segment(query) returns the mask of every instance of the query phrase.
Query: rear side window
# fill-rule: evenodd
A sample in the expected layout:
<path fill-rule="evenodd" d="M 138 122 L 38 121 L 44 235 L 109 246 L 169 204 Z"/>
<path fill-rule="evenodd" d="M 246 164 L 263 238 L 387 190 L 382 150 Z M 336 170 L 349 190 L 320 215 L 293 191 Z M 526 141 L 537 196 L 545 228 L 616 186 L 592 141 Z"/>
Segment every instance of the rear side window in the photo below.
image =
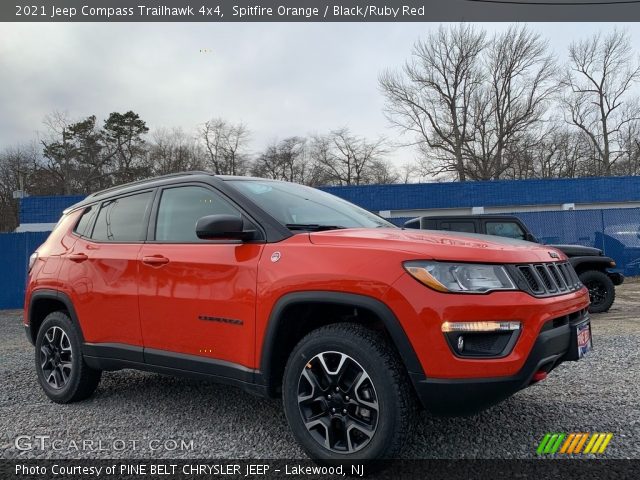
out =
<path fill-rule="evenodd" d="M 524 240 L 525 236 L 524 232 L 518 224 L 513 222 L 486 222 L 486 234 Z"/>
<path fill-rule="evenodd" d="M 148 208 L 152 196 L 152 192 L 138 194 L 111 200 L 102 203 L 93 231 L 91 238 L 97 241 L 114 242 L 132 242 L 144 240 L 145 236 L 145 226 L 144 221 L 146 209 Z"/>
<path fill-rule="evenodd" d="M 178 243 L 203 242 L 196 236 L 196 226 L 197 220 L 204 216 L 218 214 L 241 216 L 240 212 L 219 194 L 206 188 L 197 186 L 186 186 L 167 189 L 163 191 L 158 210 L 156 228 L 155 241 Z"/>
<path fill-rule="evenodd" d="M 86 236 L 90 233 L 90 229 L 93 223 L 93 221 L 98 210 L 98 205 L 93 205 L 86 208 L 83 213 L 81 217 L 73 231 L 78 235 L 82 236 Z"/>
<path fill-rule="evenodd" d="M 475 233 L 475 226 L 473 222 L 441 222 L 441 229 L 446 230 L 458 232 L 469 233 Z"/>

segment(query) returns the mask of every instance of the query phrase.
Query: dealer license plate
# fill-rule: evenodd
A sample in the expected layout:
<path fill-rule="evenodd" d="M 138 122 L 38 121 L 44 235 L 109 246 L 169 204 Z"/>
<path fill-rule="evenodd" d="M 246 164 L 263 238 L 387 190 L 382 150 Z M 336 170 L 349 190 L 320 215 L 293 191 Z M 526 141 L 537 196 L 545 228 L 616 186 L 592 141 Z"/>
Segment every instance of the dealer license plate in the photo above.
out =
<path fill-rule="evenodd" d="M 578 358 L 581 358 L 587 354 L 592 348 L 592 342 L 590 322 L 591 321 L 587 321 L 576 326 L 577 332 L 577 340 Z"/>

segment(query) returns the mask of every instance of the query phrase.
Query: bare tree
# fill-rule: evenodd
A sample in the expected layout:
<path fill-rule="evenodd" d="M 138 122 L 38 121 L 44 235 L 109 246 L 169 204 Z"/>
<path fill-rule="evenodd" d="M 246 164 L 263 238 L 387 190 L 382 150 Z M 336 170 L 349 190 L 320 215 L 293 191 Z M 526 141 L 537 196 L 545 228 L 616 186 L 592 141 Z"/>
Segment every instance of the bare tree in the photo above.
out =
<path fill-rule="evenodd" d="M 640 122 L 634 121 L 625 124 L 618 134 L 618 144 L 620 145 L 621 155 L 613 166 L 613 173 L 620 175 L 640 175 Z"/>
<path fill-rule="evenodd" d="M 376 184 L 393 184 L 398 183 L 401 177 L 399 173 L 389 161 L 381 160 L 373 160 L 369 168 L 367 183 Z"/>
<path fill-rule="evenodd" d="M 506 155 L 510 158 L 509 167 L 504 173 L 503 177 L 511 179 L 543 178 L 572 178 L 580 175 L 580 166 L 589 155 L 588 144 L 580 132 L 570 130 L 566 124 L 554 121 L 545 126 L 544 131 L 522 136 L 515 142 L 510 145 Z"/>
<path fill-rule="evenodd" d="M 328 135 L 313 136 L 311 152 L 311 158 L 320 165 L 333 184 L 342 185 L 354 185 L 374 183 L 374 168 L 380 169 L 380 162 L 389 151 L 384 138 L 379 138 L 372 141 L 354 135 L 346 128 L 342 128 L 330 132 Z"/>
<path fill-rule="evenodd" d="M 440 26 L 436 32 L 430 34 L 423 40 L 417 41 L 413 48 L 412 60 L 406 63 L 401 73 L 387 71 L 380 76 L 379 83 L 387 100 L 386 113 L 391 122 L 405 132 L 415 133 L 418 144 L 426 144 L 429 149 L 422 148 L 423 152 L 435 151 L 436 164 L 431 173 L 454 172 L 460 181 L 466 180 L 463 147 L 471 135 L 469 110 L 473 98 L 482 80 L 480 65 L 481 56 L 486 46 L 485 32 L 476 30 L 473 26 L 462 24 L 450 27 Z"/>
<path fill-rule="evenodd" d="M 220 175 L 224 174 L 231 175 L 244 175 L 248 168 L 248 157 L 246 149 L 250 134 L 246 126 L 241 123 L 235 125 L 218 118 L 206 122 L 199 128 L 198 135 L 204 146 L 207 156 L 207 160 L 208 166 L 212 169 L 215 174 Z"/>
<path fill-rule="evenodd" d="M 10 231 L 15 229 L 19 223 L 19 205 L 13 194 L 17 191 L 30 191 L 33 183 L 37 181 L 36 174 L 38 166 L 38 151 L 35 144 L 27 144 L 8 148 L 0 153 L 0 231 Z"/>
<path fill-rule="evenodd" d="M 412 162 L 405 162 L 400 166 L 400 170 L 398 180 L 399 183 L 407 184 L 415 181 L 419 174 L 420 168 L 416 163 Z"/>
<path fill-rule="evenodd" d="M 490 43 L 484 65 L 487 80 L 474 95 L 472 112 L 473 122 L 473 140 L 465 142 L 464 148 L 468 163 L 467 170 L 470 177 L 476 180 L 498 179 L 509 169 L 512 159 L 507 154 L 515 143 L 524 141 L 523 136 L 531 134 L 544 118 L 552 96 L 558 89 L 557 83 L 553 81 L 555 65 L 553 57 L 548 52 L 548 43 L 526 26 L 512 26 L 502 33 L 496 34 Z"/>
<path fill-rule="evenodd" d="M 281 180 L 311 185 L 315 185 L 318 180 L 318 167 L 315 161 L 310 158 L 308 151 L 307 139 L 302 137 L 295 136 L 286 138 L 278 142 L 274 142 L 266 148 L 266 150 L 258 156 L 253 164 L 251 171 L 253 175 L 261 177 Z"/>
<path fill-rule="evenodd" d="M 636 98 L 632 98 L 631 91 L 634 84 L 640 80 L 640 66 L 636 60 L 632 58 L 633 50 L 630 37 L 625 31 L 616 30 L 607 35 L 598 34 L 586 39 L 572 43 L 569 48 L 570 63 L 565 73 L 563 81 L 567 91 L 563 101 L 566 114 L 566 120 L 584 133 L 590 141 L 597 155 L 596 169 L 591 173 L 598 175 L 611 175 L 613 165 L 626 154 L 618 136 L 627 125 L 640 119 L 640 109 Z"/>
<path fill-rule="evenodd" d="M 148 175 L 162 175 L 179 172 L 202 169 L 204 161 L 204 153 L 194 137 L 186 134 L 181 128 L 168 129 L 164 128 L 160 128 L 152 133 L 152 139 L 149 144 L 145 164 Z"/>

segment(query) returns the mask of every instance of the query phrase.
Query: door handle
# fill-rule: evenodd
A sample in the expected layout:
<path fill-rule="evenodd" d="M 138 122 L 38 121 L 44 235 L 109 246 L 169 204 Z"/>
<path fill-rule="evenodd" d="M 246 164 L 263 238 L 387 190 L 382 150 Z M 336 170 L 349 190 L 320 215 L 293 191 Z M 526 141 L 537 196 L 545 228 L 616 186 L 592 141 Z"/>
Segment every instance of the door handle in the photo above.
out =
<path fill-rule="evenodd" d="M 72 261 L 79 263 L 86 261 L 88 258 L 87 254 L 81 253 L 75 253 L 67 255 L 69 256 L 67 257 Z"/>
<path fill-rule="evenodd" d="M 161 266 L 165 264 L 169 263 L 169 259 L 161 255 L 155 255 L 151 256 L 144 256 L 141 261 L 145 264 L 152 266 Z"/>

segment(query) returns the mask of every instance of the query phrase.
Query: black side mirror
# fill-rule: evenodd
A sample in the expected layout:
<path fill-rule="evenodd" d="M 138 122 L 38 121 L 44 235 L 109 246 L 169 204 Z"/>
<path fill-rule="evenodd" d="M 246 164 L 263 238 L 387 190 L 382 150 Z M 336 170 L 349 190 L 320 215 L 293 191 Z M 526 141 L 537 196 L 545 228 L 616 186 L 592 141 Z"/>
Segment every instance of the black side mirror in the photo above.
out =
<path fill-rule="evenodd" d="M 199 219 L 196 224 L 196 233 L 199 239 L 218 239 L 249 240 L 254 237 L 255 231 L 251 230 L 245 231 L 243 219 L 239 216 L 222 214 L 205 216 Z"/>

